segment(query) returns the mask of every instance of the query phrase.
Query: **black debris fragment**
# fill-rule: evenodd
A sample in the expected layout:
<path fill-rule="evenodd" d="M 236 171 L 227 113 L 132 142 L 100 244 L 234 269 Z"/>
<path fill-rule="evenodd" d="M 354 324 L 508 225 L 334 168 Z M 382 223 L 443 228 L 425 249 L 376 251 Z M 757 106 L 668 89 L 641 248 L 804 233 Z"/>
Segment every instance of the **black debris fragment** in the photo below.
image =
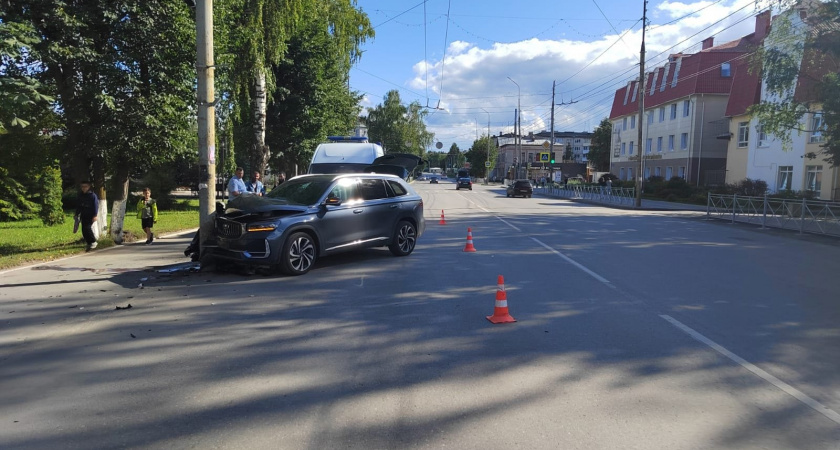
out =
<path fill-rule="evenodd" d="M 136 336 L 135 335 L 130 333 L 131 338 L 136 338 Z"/>
<path fill-rule="evenodd" d="M 124 307 L 118 306 L 115 307 L 115 310 L 122 310 L 131 309 L 132 307 L 133 306 L 129 303 L 130 304 L 126 304 L 128 305 Z"/>

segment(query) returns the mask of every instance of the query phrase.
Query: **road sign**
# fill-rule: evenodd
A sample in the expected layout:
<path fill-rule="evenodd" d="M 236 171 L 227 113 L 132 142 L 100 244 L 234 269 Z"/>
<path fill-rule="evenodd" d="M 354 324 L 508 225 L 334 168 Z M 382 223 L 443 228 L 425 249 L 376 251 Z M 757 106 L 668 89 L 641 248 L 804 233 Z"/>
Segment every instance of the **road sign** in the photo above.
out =
<path fill-rule="evenodd" d="M 539 153 L 540 162 L 549 162 L 550 153 L 546 152 L 543 152 Z"/>
<path fill-rule="evenodd" d="M 550 148 L 550 142 L 548 141 L 544 141 L 542 145 L 543 147 L 547 149 Z"/>
<path fill-rule="evenodd" d="M 489 161 L 485 161 L 484 165 L 486 169 L 487 168 L 490 168 L 491 164 Z"/>

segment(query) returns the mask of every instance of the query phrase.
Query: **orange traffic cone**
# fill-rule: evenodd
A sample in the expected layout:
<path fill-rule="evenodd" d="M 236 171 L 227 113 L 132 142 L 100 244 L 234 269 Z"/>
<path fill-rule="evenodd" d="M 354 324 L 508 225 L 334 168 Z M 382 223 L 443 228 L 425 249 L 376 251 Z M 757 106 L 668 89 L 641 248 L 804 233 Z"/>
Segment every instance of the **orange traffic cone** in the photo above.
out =
<path fill-rule="evenodd" d="M 444 215 L 444 211 L 442 210 L 441 209 L 441 214 L 440 218 L 439 225 L 446 225 L 446 223 Z"/>
<path fill-rule="evenodd" d="M 493 324 L 517 322 L 509 313 L 503 276 L 499 274 L 498 279 L 498 286 L 496 296 L 494 312 L 492 316 L 485 316 Z"/>
<path fill-rule="evenodd" d="M 473 242 L 471 230 L 471 228 L 468 228 L 468 232 L 467 241 L 464 249 L 462 250 L 465 252 L 476 252 L 476 248 L 474 247 Z"/>

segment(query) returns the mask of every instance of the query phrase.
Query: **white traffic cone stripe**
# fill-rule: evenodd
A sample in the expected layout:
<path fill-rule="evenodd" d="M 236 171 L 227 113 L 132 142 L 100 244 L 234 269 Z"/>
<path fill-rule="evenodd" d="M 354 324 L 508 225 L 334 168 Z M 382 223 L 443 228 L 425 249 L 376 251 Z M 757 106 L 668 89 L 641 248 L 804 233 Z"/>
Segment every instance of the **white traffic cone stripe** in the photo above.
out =
<path fill-rule="evenodd" d="M 499 308 L 500 307 L 508 307 L 507 300 L 497 300 L 495 306 L 495 307 Z"/>

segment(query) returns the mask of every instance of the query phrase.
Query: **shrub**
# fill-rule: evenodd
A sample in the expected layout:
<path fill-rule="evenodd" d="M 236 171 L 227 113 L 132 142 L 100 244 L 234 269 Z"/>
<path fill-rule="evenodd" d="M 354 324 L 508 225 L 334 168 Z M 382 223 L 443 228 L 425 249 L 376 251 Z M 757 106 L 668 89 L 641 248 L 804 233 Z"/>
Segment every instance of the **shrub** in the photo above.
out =
<path fill-rule="evenodd" d="M 732 192 L 737 195 L 752 196 L 763 196 L 767 191 L 768 185 L 764 180 L 747 178 L 740 181 L 731 186 Z"/>
<path fill-rule="evenodd" d="M 680 198 L 689 198 L 692 194 L 692 188 L 685 179 L 678 177 L 673 177 L 666 183 L 666 187 L 670 194 Z"/>
<path fill-rule="evenodd" d="M 44 225 L 49 226 L 64 223 L 65 217 L 63 210 L 62 197 L 62 182 L 61 171 L 56 160 L 52 165 L 44 167 L 38 177 L 38 196 L 40 200 L 40 210 L 39 215 Z"/>
<path fill-rule="evenodd" d="M 27 191 L 23 185 L 10 176 L 7 169 L 0 167 L 0 221 L 12 221 L 29 219 L 35 217 L 38 210 L 38 204 L 28 199 Z"/>

